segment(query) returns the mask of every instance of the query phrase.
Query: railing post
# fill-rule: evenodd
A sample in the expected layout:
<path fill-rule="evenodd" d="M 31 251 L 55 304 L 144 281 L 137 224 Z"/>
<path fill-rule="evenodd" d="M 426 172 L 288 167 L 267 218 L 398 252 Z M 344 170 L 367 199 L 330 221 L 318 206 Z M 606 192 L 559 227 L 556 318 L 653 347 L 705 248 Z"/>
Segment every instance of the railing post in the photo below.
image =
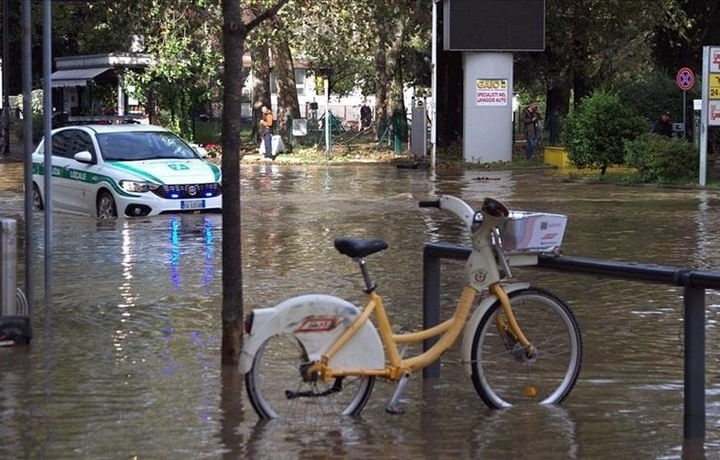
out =
<path fill-rule="evenodd" d="M 695 439 L 704 438 L 706 429 L 705 388 L 705 289 L 692 287 L 686 284 L 684 291 L 684 415 L 684 439 Z"/>
<path fill-rule="evenodd" d="M 438 257 L 429 255 L 427 245 L 423 252 L 423 327 L 426 329 L 434 326 L 440 323 L 440 302 L 441 298 L 440 289 L 440 258 Z M 439 377 L 441 364 L 439 358 L 436 362 L 423 369 L 423 378 Z M 438 337 L 432 337 L 423 341 L 423 351 L 427 350 L 438 341 Z"/>

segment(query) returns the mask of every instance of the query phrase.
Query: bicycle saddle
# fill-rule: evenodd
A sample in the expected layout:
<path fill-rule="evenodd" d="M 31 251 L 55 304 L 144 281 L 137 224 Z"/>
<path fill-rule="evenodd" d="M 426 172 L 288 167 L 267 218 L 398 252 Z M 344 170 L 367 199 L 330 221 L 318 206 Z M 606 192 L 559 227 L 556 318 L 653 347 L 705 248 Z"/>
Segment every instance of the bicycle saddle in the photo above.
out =
<path fill-rule="evenodd" d="M 388 248 L 388 244 L 383 240 L 378 238 L 374 239 L 367 239 L 343 237 L 339 237 L 334 240 L 334 246 L 339 252 L 352 258 L 364 257 L 381 251 Z"/>

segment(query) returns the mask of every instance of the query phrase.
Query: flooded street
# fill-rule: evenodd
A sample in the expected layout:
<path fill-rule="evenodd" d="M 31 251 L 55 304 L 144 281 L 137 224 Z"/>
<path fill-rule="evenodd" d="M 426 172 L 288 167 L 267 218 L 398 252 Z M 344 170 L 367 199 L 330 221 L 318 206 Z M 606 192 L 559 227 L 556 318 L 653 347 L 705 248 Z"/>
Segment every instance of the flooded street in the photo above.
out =
<path fill-rule="evenodd" d="M 443 357 L 441 378 L 424 379 L 414 374 L 403 396 L 404 415 L 390 417 L 384 410 L 394 387 L 379 381 L 361 417 L 323 420 L 302 427 L 275 421 L 260 424 L 246 396 L 242 377 L 220 365 L 222 246 L 222 217 L 218 215 L 161 216 L 134 220 L 101 221 L 59 213 L 53 214 L 51 303 L 45 303 L 44 278 L 45 236 L 43 214 L 34 214 L 35 224 L 33 342 L 28 348 L 0 348 L 0 458 L 191 459 L 439 458 L 446 459 L 511 458 L 703 458 L 690 446 L 683 446 L 683 293 L 682 288 L 528 268 L 516 271 L 516 276 L 555 291 L 570 304 L 578 319 L 584 340 L 584 361 L 578 384 L 562 406 L 488 411 L 462 369 L 457 345 Z M 486 195 L 503 200 L 513 209 L 567 214 L 569 218 L 563 249 L 569 255 L 720 271 L 720 192 L 569 183 L 556 171 L 433 171 L 400 169 L 387 165 L 331 166 L 243 165 L 242 170 L 242 249 L 245 311 L 271 306 L 289 297 L 307 292 L 325 292 L 360 303 L 362 280 L 355 264 L 332 248 L 335 236 L 383 237 L 391 248 L 366 260 L 396 326 L 412 330 L 422 325 L 422 252 L 425 242 L 469 243 L 467 231 L 452 215 L 417 207 L 417 201 L 439 194 L 454 194 L 478 206 Z M 707 291 L 707 429 L 704 458 L 720 458 L 720 326 L 720 295 Z M 0 216 L 18 219 L 19 252 L 18 285 L 24 287 L 24 212 L 21 163 L 0 163 Z M 451 312 L 461 287 L 462 263 L 448 260 L 443 266 L 443 312 Z"/>

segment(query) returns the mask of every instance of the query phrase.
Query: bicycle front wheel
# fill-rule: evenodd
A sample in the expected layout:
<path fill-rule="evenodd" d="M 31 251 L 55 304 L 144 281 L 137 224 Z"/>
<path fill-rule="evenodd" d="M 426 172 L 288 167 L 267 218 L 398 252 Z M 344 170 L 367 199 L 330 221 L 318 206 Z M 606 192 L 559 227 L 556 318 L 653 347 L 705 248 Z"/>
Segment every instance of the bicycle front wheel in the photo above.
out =
<path fill-rule="evenodd" d="M 292 335 L 284 334 L 270 337 L 265 341 L 256 354 L 251 370 L 245 374 L 246 387 L 251 404 L 260 417 L 268 419 L 277 418 L 309 422 L 328 415 L 359 415 L 370 396 L 374 385 L 374 377 L 363 377 L 349 376 L 336 378 L 329 382 L 309 381 L 303 378 L 302 369 L 310 363 L 306 352 L 300 342 Z"/>
<path fill-rule="evenodd" d="M 582 349 L 581 335 L 577 321 L 568 306 L 553 293 L 539 288 L 530 288 L 509 293 L 510 305 L 520 328 L 535 350 L 533 356 L 528 356 L 523 347 L 509 334 L 503 332 L 504 314 L 500 301 L 496 301 L 483 316 L 475 332 L 471 352 L 472 381 L 479 396 L 490 408 L 503 408 L 521 404 L 551 404 L 563 402 L 577 381 L 581 365 Z"/>

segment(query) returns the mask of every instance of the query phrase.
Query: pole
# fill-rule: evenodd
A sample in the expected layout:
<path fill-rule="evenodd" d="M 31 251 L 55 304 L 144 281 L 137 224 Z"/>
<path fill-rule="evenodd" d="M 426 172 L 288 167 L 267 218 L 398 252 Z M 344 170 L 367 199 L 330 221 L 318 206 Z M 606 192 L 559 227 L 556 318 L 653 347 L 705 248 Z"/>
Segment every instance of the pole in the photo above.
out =
<path fill-rule="evenodd" d="M 34 240 L 33 195 L 32 170 L 32 157 L 31 159 L 33 133 L 31 97 L 32 83 L 31 14 L 31 0 L 24 0 L 22 11 L 22 81 L 23 103 L 22 109 L 23 115 L 23 139 L 24 185 L 25 246 L 25 292 L 28 304 L 28 317 L 32 316 L 34 305 L 34 264 L 32 255 L 35 249 Z"/>
<path fill-rule="evenodd" d="M 1 97 L 2 117 L 1 123 L 3 145 L 0 146 L 0 150 L 6 155 L 10 155 L 9 132 L 9 74 L 7 70 L 10 62 L 9 55 L 9 10 L 8 5 L 9 1 L 5 0 L 2 5 L 3 25 L 2 77 L 1 79 L 2 85 Z"/>
<path fill-rule="evenodd" d="M 683 133 L 683 139 L 686 139 L 686 134 L 687 130 L 686 123 L 686 100 L 687 92 L 685 89 L 683 92 L 683 130 L 682 135 Z"/>
<path fill-rule="evenodd" d="M 43 82 L 44 108 L 44 129 L 43 133 L 46 140 L 44 144 L 44 176 L 45 198 L 44 202 L 45 232 L 45 295 L 46 305 L 50 305 L 52 281 L 52 231 L 53 227 L 52 214 L 52 187 L 51 183 L 52 173 L 52 143 L 49 138 L 52 128 L 52 60 L 51 37 L 51 0 L 44 0 L 43 5 L 43 67 L 44 77 Z"/>
<path fill-rule="evenodd" d="M 702 105 L 701 108 L 700 133 L 700 154 L 699 177 L 699 186 L 706 186 L 706 173 L 707 151 L 707 129 L 709 117 L 708 97 L 709 91 L 709 74 L 710 46 L 703 46 L 703 72 L 701 96 Z"/>
<path fill-rule="evenodd" d="M 706 437 L 705 383 L 705 289 L 691 287 L 689 279 L 684 289 L 684 419 L 683 423 L 685 439 L 701 439 Z"/>
<path fill-rule="evenodd" d="M 331 144 L 331 132 L 332 128 L 331 123 L 331 114 L 329 106 L 330 101 L 329 96 L 329 82 L 327 77 L 323 81 L 324 90 L 324 94 L 326 103 L 325 118 L 325 136 L 326 152 L 326 156 L 330 156 Z"/>
<path fill-rule="evenodd" d="M 430 141 L 432 145 L 431 148 L 431 166 L 434 170 L 436 166 L 436 148 L 437 112 L 436 108 L 437 102 L 437 0 L 432 0 L 432 23 L 431 70 L 431 84 L 432 100 L 430 109 L 431 127 Z"/>

